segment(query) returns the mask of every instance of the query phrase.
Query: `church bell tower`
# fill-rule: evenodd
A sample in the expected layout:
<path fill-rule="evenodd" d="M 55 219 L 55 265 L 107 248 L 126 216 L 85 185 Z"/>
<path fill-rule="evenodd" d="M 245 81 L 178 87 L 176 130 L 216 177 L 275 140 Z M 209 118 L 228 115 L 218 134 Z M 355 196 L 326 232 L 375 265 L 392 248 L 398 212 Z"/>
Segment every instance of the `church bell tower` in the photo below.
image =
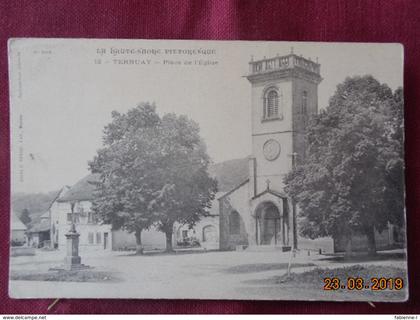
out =
<path fill-rule="evenodd" d="M 320 64 L 292 53 L 284 56 L 277 56 L 249 62 L 249 73 L 245 76 L 251 84 L 252 154 L 249 159 L 249 179 L 219 198 L 220 220 L 220 238 L 221 248 L 232 249 L 239 245 L 250 247 L 268 246 L 284 252 L 298 248 L 297 208 L 296 203 L 285 194 L 283 180 L 286 174 L 305 157 L 305 131 L 311 114 L 316 114 L 318 110 L 318 85 L 322 79 L 320 75 Z"/>
<path fill-rule="evenodd" d="M 250 198 L 254 197 L 269 188 L 283 194 L 283 178 L 292 168 L 295 163 L 299 163 L 305 156 L 305 146 L 304 135 L 307 123 L 311 114 L 316 114 L 318 110 L 318 85 L 322 79 L 320 75 L 320 64 L 292 53 L 288 55 L 249 61 L 249 73 L 246 77 L 252 85 L 252 155 L 249 162 L 250 176 Z"/>

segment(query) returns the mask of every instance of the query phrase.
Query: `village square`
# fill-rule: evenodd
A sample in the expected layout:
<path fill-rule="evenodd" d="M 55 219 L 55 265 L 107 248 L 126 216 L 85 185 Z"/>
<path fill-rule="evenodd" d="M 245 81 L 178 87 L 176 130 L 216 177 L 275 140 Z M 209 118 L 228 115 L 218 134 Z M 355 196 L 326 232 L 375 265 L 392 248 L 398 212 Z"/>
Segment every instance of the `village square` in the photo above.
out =
<path fill-rule="evenodd" d="M 290 53 L 261 59 L 250 58 L 248 72 L 241 81 L 248 81 L 251 93 L 250 110 L 252 131 L 242 138 L 251 140 L 252 152 L 248 157 L 213 163 L 208 155 L 197 124 L 187 116 L 174 114 L 158 115 L 159 105 L 144 102 L 125 113 L 113 112 L 112 120 L 104 129 L 103 145 L 93 159 L 85 159 L 91 173 L 72 185 L 65 185 L 49 196 L 47 209 L 30 222 L 28 209 L 18 210 L 12 206 L 11 230 L 10 293 L 12 297 L 48 297 L 89 298 L 165 298 L 339 300 L 400 301 L 406 299 L 406 291 L 369 290 L 368 286 L 356 294 L 348 290 L 325 290 L 325 278 L 372 277 L 400 278 L 406 281 L 405 233 L 402 140 L 402 122 L 394 125 L 390 119 L 400 119 L 402 110 L 402 89 L 392 90 L 372 77 L 363 75 L 343 79 L 326 110 L 320 111 L 318 104 L 318 86 L 323 80 L 320 62 L 295 54 L 291 48 Z M 377 144 L 379 137 L 384 145 Z"/>

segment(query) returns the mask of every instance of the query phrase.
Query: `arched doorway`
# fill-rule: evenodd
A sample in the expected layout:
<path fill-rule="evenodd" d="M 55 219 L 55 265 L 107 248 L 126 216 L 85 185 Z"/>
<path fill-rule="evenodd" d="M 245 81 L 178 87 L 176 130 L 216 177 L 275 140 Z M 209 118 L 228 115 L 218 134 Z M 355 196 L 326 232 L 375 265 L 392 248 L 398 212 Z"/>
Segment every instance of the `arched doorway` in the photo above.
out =
<path fill-rule="evenodd" d="M 204 227 L 202 231 L 203 231 L 203 242 L 217 242 L 218 238 L 217 235 L 217 230 L 215 226 L 211 225 L 208 225 Z"/>
<path fill-rule="evenodd" d="M 208 225 L 203 228 L 203 242 L 216 242 L 217 240 L 217 231 L 216 227 L 212 225 Z"/>
<path fill-rule="evenodd" d="M 215 250 L 219 249 L 219 233 L 218 229 L 215 225 L 211 224 L 204 226 L 202 230 L 202 240 L 201 244 L 202 248 L 203 248 L 207 250 Z"/>
<path fill-rule="evenodd" d="M 257 209 L 256 214 L 256 231 L 257 243 L 261 245 L 271 245 L 284 244 L 284 231 L 283 220 L 279 210 L 277 206 L 271 202 L 265 202 L 260 205 Z"/>
<path fill-rule="evenodd" d="M 240 234 L 241 224 L 241 219 L 239 213 L 236 211 L 232 211 L 229 216 L 229 233 L 232 235 L 238 235 Z"/>

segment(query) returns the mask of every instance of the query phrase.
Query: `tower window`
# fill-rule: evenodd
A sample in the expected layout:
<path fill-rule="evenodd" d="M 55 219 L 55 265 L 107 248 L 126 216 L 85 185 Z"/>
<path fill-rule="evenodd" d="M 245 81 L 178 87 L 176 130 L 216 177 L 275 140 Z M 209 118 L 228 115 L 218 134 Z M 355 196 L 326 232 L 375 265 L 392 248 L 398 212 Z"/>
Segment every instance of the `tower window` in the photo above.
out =
<path fill-rule="evenodd" d="M 279 115 L 279 96 L 277 91 L 273 89 L 270 89 L 266 94 L 264 100 L 264 119 L 268 119 L 277 118 Z"/>

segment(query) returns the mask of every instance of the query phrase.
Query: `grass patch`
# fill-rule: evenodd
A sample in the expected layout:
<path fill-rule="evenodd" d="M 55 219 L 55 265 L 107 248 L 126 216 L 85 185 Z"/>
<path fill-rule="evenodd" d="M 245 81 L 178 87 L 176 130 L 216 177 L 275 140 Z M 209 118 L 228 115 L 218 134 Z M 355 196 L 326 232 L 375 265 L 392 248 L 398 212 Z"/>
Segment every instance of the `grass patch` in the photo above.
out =
<path fill-rule="evenodd" d="M 357 277 L 362 278 L 366 281 L 370 281 L 372 277 L 382 278 L 380 277 L 391 278 L 402 277 L 400 278 L 406 279 L 406 272 L 402 269 L 389 266 L 382 266 L 372 265 L 368 266 L 356 265 L 351 266 L 331 269 L 324 269 L 318 268 L 302 273 L 291 273 L 289 277 L 287 274 L 279 277 L 276 282 L 279 283 L 301 283 L 316 287 L 323 286 L 324 282 L 324 278 L 330 278 L 334 277 L 338 278 L 342 281 L 347 281 L 347 278 L 352 277 Z"/>
<path fill-rule="evenodd" d="M 23 271 L 12 271 L 10 278 L 12 280 L 41 281 L 51 281 L 74 282 L 114 282 L 119 280 L 111 273 L 107 272 L 87 270 L 81 270 L 79 271 L 52 271 L 41 273 L 37 272 Z"/>
<path fill-rule="evenodd" d="M 291 296 L 298 298 L 306 297 L 312 300 L 335 300 L 358 301 L 406 301 L 408 294 L 407 272 L 403 269 L 390 266 L 385 266 L 369 265 L 367 266 L 358 265 L 329 269 L 316 268 L 312 270 L 301 273 L 292 272 L 289 277 L 287 274 L 279 276 L 263 279 L 255 279 L 243 281 L 244 283 L 253 285 L 261 289 L 263 285 L 268 290 L 278 290 L 281 292 L 290 292 Z M 340 279 L 340 283 L 346 285 L 348 277 L 362 278 L 365 285 L 372 285 L 371 278 L 375 277 L 394 278 L 401 277 L 404 281 L 404 288 L 401 290 L 395 290 L 388 289 L 375 291 L 369 288 L 365 288 L 361 290 L 340 289 L 336 290 L 324 290 L 324 279 L 328 277 L 331 278 L 335 277 Z"/>
<path fill-rule="evenodd" d="M 324 260 L 329 261 L 333 263 L 337 262 L 338 263 L 343 263 L 366 262 L 377 261 L 402 260 L 406 260 L 406 254 L 403 252 L 390 252 L 392 253 L 384 252 L 380 252 L 375 255 L 370 255 L 366 253 L 360 253 L 353 255 L 355 256 L 347 257 L 344 255 L 340 255 L 328 256 L 324 258 L 320 259 L 320 261 Z"/>
<path fill-rule="evenodd" d="M 284 270 L 288 268 L 288 263 L 259 263 L 255 264 L 247 264 L 231 267 L 225 270 L 228 273 L 235 273 L 233 274 L 242 273 L 251 273 L 267 271 L 274 270 Z M 312 263 L 293 263 L 291 268 L 305 267 L 316 266 Z"/>

